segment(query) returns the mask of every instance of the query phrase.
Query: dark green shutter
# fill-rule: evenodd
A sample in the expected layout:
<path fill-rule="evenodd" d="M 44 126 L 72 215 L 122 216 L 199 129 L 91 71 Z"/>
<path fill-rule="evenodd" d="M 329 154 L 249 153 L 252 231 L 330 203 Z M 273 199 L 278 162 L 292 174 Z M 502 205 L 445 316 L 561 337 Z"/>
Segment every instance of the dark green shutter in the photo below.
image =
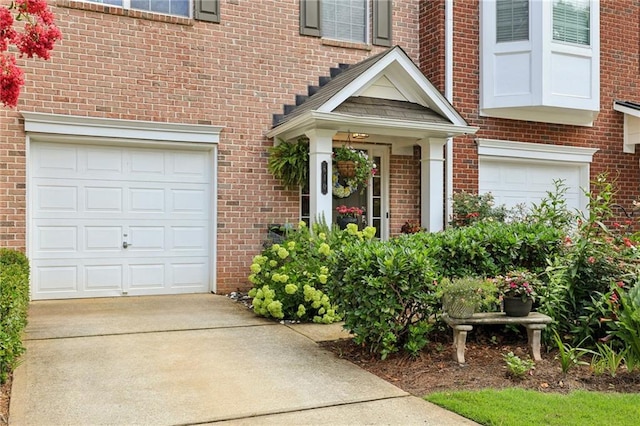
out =
<path fill-rule="evenodd" d="M 220 17 L 219 0 L 194 0 L 194 18 L 197 20 L 218 23 L 220 22 Z"/>
<path fill-rule="evenodd" d="M 392 45 L 392 0 L 373 0 L 373 44 L 388 47 Z"/>
<path fill-rule="evenodd" d="M 300 35 L 306 35 L 320 37 L 320 0 L 300 0 Z"/>

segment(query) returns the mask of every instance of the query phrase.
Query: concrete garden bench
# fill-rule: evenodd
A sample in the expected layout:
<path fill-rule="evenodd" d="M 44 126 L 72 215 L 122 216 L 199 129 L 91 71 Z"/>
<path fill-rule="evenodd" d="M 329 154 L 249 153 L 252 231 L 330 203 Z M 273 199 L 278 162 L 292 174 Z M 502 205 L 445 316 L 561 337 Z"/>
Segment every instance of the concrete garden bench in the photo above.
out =
<path fill-rule="evenodd" d="M 462 365 L 466 362 L 464 357 L 467 333 L 472 330 L 474 325 L 505 325 L 509 324 L 522 325 L 527 329 L 528 340 L 528 344 L 531 355 L 536 362 L 541 360 L 540 350 L 541 346 L 541 332 L 548 324 L 552 322 L 552 318 L 546 315 L 532 311 L 527 317 L 510 317 L 501 312 L 494 312 L 490 313 L 476 313 L 472 317 L 464 319 L 450 318 L 446 313 L 442 316 L 444 321 L 453 329 L 453 359 Z"/>

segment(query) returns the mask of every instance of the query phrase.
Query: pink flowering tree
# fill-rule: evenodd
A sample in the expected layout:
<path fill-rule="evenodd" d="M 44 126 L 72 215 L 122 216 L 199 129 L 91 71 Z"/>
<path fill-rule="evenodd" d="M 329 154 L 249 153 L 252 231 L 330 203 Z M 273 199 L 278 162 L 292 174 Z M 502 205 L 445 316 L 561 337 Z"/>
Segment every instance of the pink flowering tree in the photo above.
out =
<path fill-rule="evenodd" d="M 51 51 L 54 47 L 55 42 L 61 39 L 61 33 L 54 23 L 54 17 L 47 4 L 46 0 L 13 0 L 9 6 L 0 6 L 0 102 L 6 106 L 13 108 L 17 106 L 21 88 L 24 84 L 24 72 L 16 65 L 16 57 L 11 46 L 15 46 L 20 57 L 26 56 L 31 59 L 34 55 L 45 60 L 49 59 Z M 24 23 L 23 27 L 21 28 L 20 23 Z"/>

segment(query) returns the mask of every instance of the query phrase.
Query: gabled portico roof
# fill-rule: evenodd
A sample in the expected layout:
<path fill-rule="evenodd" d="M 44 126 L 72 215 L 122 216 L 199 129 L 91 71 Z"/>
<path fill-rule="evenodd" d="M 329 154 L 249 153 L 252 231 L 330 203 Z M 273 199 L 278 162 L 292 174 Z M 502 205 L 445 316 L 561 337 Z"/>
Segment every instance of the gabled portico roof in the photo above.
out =
<path fill-rule="evenodd" d="M 340 132 L 357 132 L 415 140 L 431 138 L 445 138 L 477 132 L 477 128 L 469 126 L 456 110 L 432 84 L 398 45 L 352 66 L 336 76 L 314 94 L 288 113 L 280 117 L 268 133 L 268 137 L 286 140 L 298 137 L 312 129 L 328 129 Z"/>

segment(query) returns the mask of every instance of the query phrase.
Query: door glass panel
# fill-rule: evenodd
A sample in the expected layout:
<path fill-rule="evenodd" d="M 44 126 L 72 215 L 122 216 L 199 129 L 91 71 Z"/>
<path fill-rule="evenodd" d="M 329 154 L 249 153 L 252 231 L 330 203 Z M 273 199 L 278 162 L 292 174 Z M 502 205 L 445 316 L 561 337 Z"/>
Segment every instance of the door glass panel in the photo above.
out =
<path fill-rule="evenodd" d="M 371 198 L 372 205 L 371 224 L 376 227 L 376 237 L 380 238 L 381 234 L 382 214 L 383 216 L 382 207 L 382 175 L 381 171 L 382 159 L 380 156 L 373 156 L 373 160 L 377 166 L 378 173 L 374 174 L 372 178 L 372 200 Z"/>
<path fill-rule="evenodd" d="M 305 222 L 308 225 L 310 225 L 310 200 L 309 183 L 308 180 L 306 184 L 302 189 L 301 187 L 300 202 L 301 209 L 300 216 L 300 220 Z"/>
<path fill-rule="evenodd" d="M 378 199 L 373 198 L 373 209 L 372 216 L 375 218 L 377 218 L 381 216 L 381 205 L 379 197 Z"/>

